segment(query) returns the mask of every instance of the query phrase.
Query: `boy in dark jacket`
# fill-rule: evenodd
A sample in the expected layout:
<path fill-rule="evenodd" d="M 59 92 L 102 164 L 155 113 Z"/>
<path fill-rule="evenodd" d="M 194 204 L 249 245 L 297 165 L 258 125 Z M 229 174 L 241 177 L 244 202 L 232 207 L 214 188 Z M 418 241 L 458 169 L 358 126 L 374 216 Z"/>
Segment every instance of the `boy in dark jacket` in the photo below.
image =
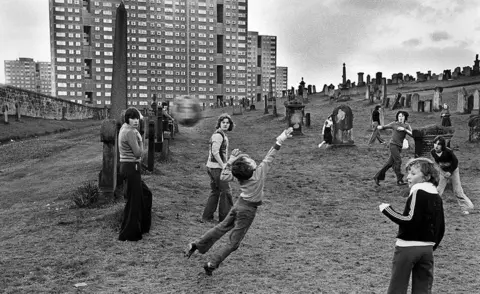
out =
<path fill-rule="evenodd" d="M 466 196 L 461 185 L 460 176 L 457 158 L 451 149 L 447 147 L 445 139 L 441 136 L 437 136 L 433 141 L 434 143 L 434 147 L 431 151 L 431 155 L 440 168 L 440 177 L 437 189 L 440 196 L 442 196 L 448 182 L 451 181 L 454 194 L 461 209 L 463 214 L 468 215 L 474 208 L 472 201 Z"/>
<path fill-rule="evenodd" d="M 438 183 L 438 173 L 433 162 L 426 158 L 417 158 L 408 162 L 406 166 L 408 183 L 410 188 L 410 192 L 403 213 L 396 212 L 389 204 L 383 203 L 379 206 L 380 211 L 399 226 L 392 266 L 392 273 L 388 293 L 406 293 L 409 284 L 410 274 L 412 274 L 412 293 L 432 293 L 434 263 L 433 252 L 439 245 L 443 237 L 445 229 L 444 215 L 442 199 L 438 194 L 436 187 Z"/>

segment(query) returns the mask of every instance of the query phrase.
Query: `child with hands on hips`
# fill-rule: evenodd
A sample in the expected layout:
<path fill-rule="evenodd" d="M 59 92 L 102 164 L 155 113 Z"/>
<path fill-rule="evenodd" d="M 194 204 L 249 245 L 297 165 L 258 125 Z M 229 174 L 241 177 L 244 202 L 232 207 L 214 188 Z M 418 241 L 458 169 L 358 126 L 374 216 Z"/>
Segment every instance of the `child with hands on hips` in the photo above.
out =
<path fill-rule="evenodd" d="M 188 244 L 185 256 L 189 258 L 197 249 L 201 254 L 205 254 L 222 236 L 231 231 L 228 243 L 211 256 L 211 260 L 205 263 L 204 268 L 206 274 L 210 275 L 233 251 L 237 250 L 240 244 L 251 225 L 256 215 L 257 207 L 261 205 L 264 197 L 264 187 L 267 173 L 269 172 L 271 164 L 277 152 L 286 139 L 292 136 L 293 128 L 288 128 L 281 133 L 276 139 L 276 144 L 270 149 L 261 163 L 257 166 L 256 162 L 246 154 L 242 154 L 239 149 L 234 149 L 221 174 L 221 180 L 228 181 L 238 180 L 241 192 L 240 196 L 224 220 L 209 230 L 197 240 Z"/>
<path fill-rule="evenodd" d="M 432 293 L 434 263 L 433 252 L 437 248 L 443 237 L 445 229 L 443 204 L 436 187 L 440 178 L 433 161 L 427 158 L 417 158 L 409 161 L 406 166 L 407 178 L 410 190 L 403 213 L 397 212 L 387 202 L 379 205 L 380 211 L 399 226 L 392 265 L 391 279 L 387 293 L 406 293 L 410 277 L 412 273 L 412 293 Z"/>

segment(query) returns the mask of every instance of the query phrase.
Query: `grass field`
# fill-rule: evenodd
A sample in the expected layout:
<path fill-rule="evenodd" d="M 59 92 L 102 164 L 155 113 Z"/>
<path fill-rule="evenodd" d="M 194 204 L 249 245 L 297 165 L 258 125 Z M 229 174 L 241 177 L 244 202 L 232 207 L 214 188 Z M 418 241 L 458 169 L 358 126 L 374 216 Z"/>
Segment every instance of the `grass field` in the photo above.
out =
<path fill-rule="evenodd" d="M 204 274 L 202 266 L 209 256 L 196 253 L 188 260 L 182 256 L 186 244 L 203 234 L 211 225 L 199 222 L 209 190 L 209 182 L 205 166 L 208 153 L 208 141 L 214 129 L 216 116 L 230 108 L 205 110 L 205 118 L 193 128 L 182 128 L 170 145 L 171 157 L 169 161 L 156 163 L 154 172 L 142 176 L 154 193 L 152 230 L 140 242 L 119 242 L 116 227 L 123 203 L 92 209 L 73 208 L 70 197 L 73 190 L 86 181 L 96 181 L 102 160 L 98 126 L 94 125 L 75 135 L 57 134 L 0 146 L 1 154 L 9 154 L 22 146 L 33 149 L 20 159 L 2 157 L 0 175 L 3 191 L 0 203 L 0 284 L 4 293 L 385 293 L 389 279 L 397 226 L 379 212 L 378 205 L 383 202 L 391 203 L 394 208 L 403 209 L 405 188 L 395 186 L 394 172 L 390 170 L 380 188 L 375 186 L 372 178 L 388 158 L 388 150 L 380 145 L 368 147 L 366 143 L 371 133 L 369 120 L 372 107 L 360 95 L 342 103 L 350 106 L 354 112 L 353 147 L 319 149 L 321 126 L 325 119 L 339 103 L 330 102 L 327 96 L 314 95 L 305 109 L 311 116 L 311 127 L 304 127 L 304 135 L 289 139 L 282 147 L 269 174 L 265 190 L 265 199 L 250 230 L 239 248 L 209 277 Z M 434 293 L 476 293 L 480 287 L 480 261 L 479 252 L 480 212 L 463 217 L 450 189 L 445 194 L 446 234 L 435 255 Z M 259 162 L 286 125 L 282 101 L 278 102 L 278 118 L 263 113 L 263 106 L 257 104 L 258 109 L 233 117 L 236 127 L 229 135 L 231 149 L 239 148 Z M 456 130 L 451 143 L 460 162 L 460 171 L 464 190 L 478 208 L 480 204 L 480 143 L 468 143 L 468 116 L 454 113 L 451 121 Z M 440 113 L 410 113 L 409 121 L 414 128 L 440 122 Z M 443 96 L 452 109 L 456 108 L 456 89 L 445 89 Z M 386 110 L 385 122 L 393 121 L 396 111 Z M 403 163 L 413 156 L 413 149 L 403 151 Z M 35 150 L 42 145 L 46 156 L 37 156 Z M 212 252 L 227 241 L 226 236 L 213 247 Z M 232 183 L 233 196 L 239 196 L 238 186 Z M 78 283 L 86 283 L 81 287 L 74 287 Z"/>

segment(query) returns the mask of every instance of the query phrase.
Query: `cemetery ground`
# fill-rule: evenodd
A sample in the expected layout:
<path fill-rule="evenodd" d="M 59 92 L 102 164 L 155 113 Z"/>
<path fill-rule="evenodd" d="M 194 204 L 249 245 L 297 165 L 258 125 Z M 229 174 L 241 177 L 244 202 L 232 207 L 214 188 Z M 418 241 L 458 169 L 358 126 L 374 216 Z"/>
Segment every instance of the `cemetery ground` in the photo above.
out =
<path fill-rule="evenodd" d="M 405 186 L 396 187 L 394 173 L 390 170 L 379 188 L 375 186 L 372 178 L 389 157 L 389 151 L 382 145 L 365 146 L 370 134 L 370 114 L 372 107 L 361 95 L 343 103 L 330 102 L 327 96 L 313 95 L 304 110 L 311 115 L 311 126 L 303 128 L 304 135 L 287 140 L 276 157 L 266 183 L 264 204 L 259 207 L 256 218 L 240 247 L 209 277 L 205 275 L 202 266 L 212 252 L 225 243 L 229 236 L 222 238 L 206 255 L 195 253 L 189 260 L 182 257 L 185 246 L 209 229 L 213 224 L 199 222 L 209 190 L 209 181 L 205 167 L 208 150 L 208 141 L 214 129 L 217 115 L 232 108 L 206 110 L 204 119 L 193 128 L 182 128 L 170 145 L 170 161 L 156 162 L 154 172 L 142 175 L 154 194 L 151 232 L 138 242 L 121 242 L 117 240 L 119 219 L 124 206 L 122 202 L 99 208 L 76 208 L 71 199 L 72 191 L 90 181 L 96 182 L 102 163 L 102 145 L 99 134 L 99 124 L 69 131 L 0 145 L 0 268 L 0 284 L 4 293 L 385 293 L 389 280 L 397 226 L 379 212 L 378 205 L 383 202 L 391 203 L 397 210 L 403 211 Z M 435 268 L 434 293 L 476 293 L 480 288 L 480 258 L 478 254 L 480 238 L 480 214 L 477 210 L 467 216 L 462 215 L 451 191 L 446 190 L 444 205 L 446 221 L 445 237 L 435 253 Z M 263 107 L 257 102 L 257 110 L 232 117 L 237 127 L 229 134 L 230 149 L 238 148 L 260 161 L 286 125 L 282 100 L 277 103 L 279 117 L 263 113 Z M 452 123 L 456 130 L 451 142 L 460 163 L 460 171 L 464 191 L 480 209 L 480 143 L 468 143 L 468 115 L 452 112 Z M 353 147 L 319 149 L 321 126 L 327 116 L 340 104 L 350 105 L 354 114 Z M 409 121 L 413 128 L 440 122 L 440 113 L 410 113 Z M 443 98 L 455 109 L 456 89 L 444 89 Z M 386 110 L 385 122 L 393 121 L 397 110 Z M 414 156 L 412 148 L 403 152 L 403 162 Z M 232 183 L 233 197 L 239 196 L 238 184 Z M 388 133 L 382 131 L 382 138 L 388 138 Z"/>

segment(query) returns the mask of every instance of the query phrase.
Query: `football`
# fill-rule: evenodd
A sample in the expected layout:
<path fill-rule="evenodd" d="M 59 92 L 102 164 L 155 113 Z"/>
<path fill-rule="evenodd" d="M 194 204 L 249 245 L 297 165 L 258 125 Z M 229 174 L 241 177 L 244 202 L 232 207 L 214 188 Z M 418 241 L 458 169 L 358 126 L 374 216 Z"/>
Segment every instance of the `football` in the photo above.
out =
<path fill-rule="evenodd" d="M 195 125 L 201 120 L 202 116 L 202 111 L 199 100 L 197 98 L 189 96 L 179 96 L 174 99 L 172 107 L 171 112 L 175 120 L 180 124 L 184 126 L 190 127 Z"/>

